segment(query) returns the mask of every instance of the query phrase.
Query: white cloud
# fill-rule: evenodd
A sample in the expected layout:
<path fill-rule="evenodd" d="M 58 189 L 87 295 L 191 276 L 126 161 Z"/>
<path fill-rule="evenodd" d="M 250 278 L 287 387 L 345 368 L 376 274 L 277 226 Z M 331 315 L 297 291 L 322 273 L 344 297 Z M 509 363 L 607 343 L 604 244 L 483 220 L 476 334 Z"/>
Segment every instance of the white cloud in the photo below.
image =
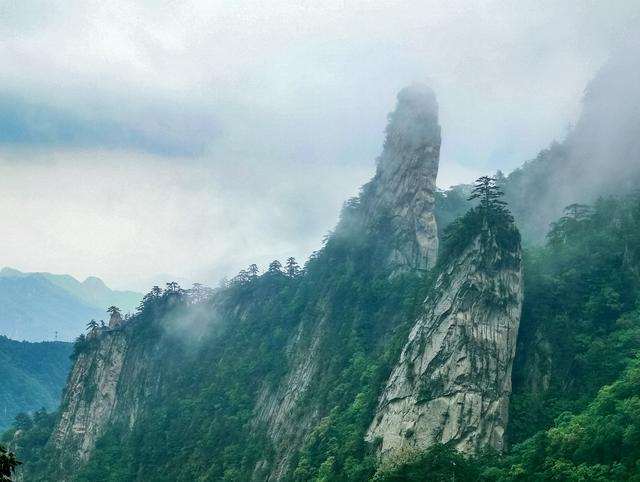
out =
<path fill-rule="evenodd" d="M 123 151 L 104 151 L 101 142 L 19 148 L 6 141 L 0 164 L 0 214 L 10 233 L 0 241 L 1 263 L 27 269 L 102 275 L 114 285 L 140 287 L 160 273 L 197 280 L 231 273 L 247 262 L 308 253 L 334 223 L 340 203 L 374 172 L 374 158 L 380 151 L 387 112 L 393 108 L 396 92 L 407 83 L 426 80 L 434 86 L 440 103 L 443 134 L 440 186 L 470 181 L 480 173 L 510 170 L 565 133 L 565 126 L 576 118 L 583 88 L 613 48 L 633 36 L 640 7 L 635 1 L 595 2 L 581 0 L 465 1 L 246 1 L 124 2 L 26 0 L 0 3 L 0 88 L 4 94 L 112 125 L 136 127 L 150 137 L 185 145 L 205 145 L 205 156 L 155 158 L 143 143 L 128 143 Z"/>
<path fill-rule="evenodd" d="M 69 272 L 81 278 L 98 273 L 112 286 L 142 289 L 174 279 L 212 283 L 254 262 L 264 265 L 274 259 L 293 255 L 302 260 L 320 245 L 319 234 L 335 223 L 342 200 L 355 194 L 353 187 L 365 181 L 367 173 L 360 169 L 319 164 L 274 168 L 259 162 L 208 170 L 192 163 L 169 162 L 161 158 L 135 156 L 121 152 L 90 151 L 86 152 L 73 151 L 50 154 L 30 154 L 26 164 L 6 154 L 0 157 L 0 217 L 3 221 L 2 263 L 27 271 Z"/>

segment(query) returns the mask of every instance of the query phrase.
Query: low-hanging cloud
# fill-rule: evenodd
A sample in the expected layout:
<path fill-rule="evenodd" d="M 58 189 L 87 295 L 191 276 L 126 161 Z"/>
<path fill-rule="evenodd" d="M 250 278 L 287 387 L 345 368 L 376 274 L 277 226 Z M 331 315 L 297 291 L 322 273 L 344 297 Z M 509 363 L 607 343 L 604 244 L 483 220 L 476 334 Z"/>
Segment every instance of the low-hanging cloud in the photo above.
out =
<path fill-rule="evenodd" d="M 27 270 L 68 272 L 78 276 L 99 275 L 115 286 L 141 289 L 172 278 L 211 282 L 248 264 L 291 255 L 303 257 L 318 246 L 322 235 L 334 225 L 339 207 L 373 173 L 375 156 L 380 153 L 387 113 L 392 110 L 397 90 L 415 81 L 428 81 L 438 96 L 443 139 L 439 186 L 469 181 L 484 171 L 511 170 L 553 140 L 564 137 L 566 124 L 577 119 L 583 88 L 605 61 L 614 47 L 634 37 L 640 8 L 637 2 L 534 1 L 392 2 L 208 2 L 107 2 L 71 0 L 53 3 L 29 0 L 0 5 L 0 64 L 0 141 L 0 213 L 7 235 L 0 241 L 1 263 Z"/>
<path fill-rule="evenodd" d="M 368 173 L 362 169 L 309 163 L 284 170 L 274 161 L 266 163 L 260 159 L 238 165 L 222 165 L 215 169 L 208 169 L 187 160 L 135 155 L 124 151 L 61 151 L 55 154 L 21 153 L 17 161 L 12 154 L 0 154 L 0 217 L 3 221 L 2 245 L 5 263 L 29 271 L 69 272 L 81 278 L 97 273 L 115 287 L 129 286 L 141 290 L 175 279 L 186 284 L 196 281 L 213 284 L 253 262 L 264 265 L 276 258 L 284 259 L 289 256 L 303 258 L 320 245 L 320 234 L 335 222 L 342 201 L 355 193 L 354 187 L 364 182 Z"/>

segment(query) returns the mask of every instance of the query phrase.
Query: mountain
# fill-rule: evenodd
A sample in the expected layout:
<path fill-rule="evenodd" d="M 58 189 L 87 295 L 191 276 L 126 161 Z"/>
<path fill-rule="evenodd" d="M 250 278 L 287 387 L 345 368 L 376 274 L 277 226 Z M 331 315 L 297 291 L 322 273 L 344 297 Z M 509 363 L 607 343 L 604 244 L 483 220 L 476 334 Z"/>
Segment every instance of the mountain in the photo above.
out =
<path fill-rule="evenodd" d="M 441 138 L 436 97 L 427 87 L 413 86 L 400 91 L 373 179 L 345 204 L 336 228 L 302 268 L 290 258 L 284 267 L 275 260 L 262 275 L 254 264 L 222 288 L 182 290 L 176 283 L 147 293 L 135 315 L 109 328 L 96 328 L 75 342 L 72 368 L 59 410 L 13 426 L 3 439 L 26 461 L 17 478 L 32 481 L 393 481 L 638 480 L 640 465 L 638 407 L 640 331 L 640 195 L 623 185 L 615 197 L 602 197 L 625 173 L 606 173 L 599 188 L 592 176 L 574 176 L 581 189 L 591 185 L 590 205 L 576 204 L 564 212 L 561 203 L 577 201 L 568 189 L 559 197 L 556 190 L 577 168 L 579 147 L 613 132 L 610 124 L 597 122 L 597 108 L 585 107 L 585 120 L 575 127 L 578 134 L 591 124 L 595 130 L 578 143 L 575 132 L 562 148 L 573 153 L 554 162 L 534 161 L 506 178 L 480 178 L 474 186 L 459 186 L 445 193 L 435 190 Z M 628 160 L 617 149 L 635 155 L 628 132 L 619 137 L 609 159 L 623 167 Z M 603 98 L 616 85 L 594 81 L 589 98 Z M 602 167 L 590 151 L 583 156 L 585 171 Z M 631 165 L 626 173 L 630 180 L 636 173 Z M 608 78 L 612 63 L 600 75 Z"/>
<path fill-rule="evenodd" d="M 522 306 L 523 294 L 520 236 L 511 219 L 486 221 L 483 211 L 470 212 L 456 228 L 463 231 L 464 240 L 458 253 L 441 255 L 439 273 L 423 304 L 423 313 L 413 326 L 409 337 L 380 397 L 378 409 L 367 434 L 367 439 L 378 444 L 385 459 L 409 449 L 426 448 L 438 443 L 451 443 L 461 452 L 474 453 L 489 447 L 499 450 L 504 449 L 511 389 L 511 373 Z"/>
<path fill-rule="evenodd" d="M 382 469 L 375 481 L 423 481 L 425 473 L 439 473 L 441 480 L 534 481 L 545 480 L 626 481 L 637 480 L 640 475 L 640 357 L 640 197 L 636 194 L 614 199 L 601 200 L 578 219 L 565 217 L 555 224 L 546 245 L 529 249 L 524 255 L 525 295 L 512 377 L 513 385 L 507 434 L 511 447 L 503 456 L 489 455 L 462 459 L 443 445 L 422 453 L 412 453 Z"/>
<path fill-rule="evenodd" d="M 104 319 L 106 307 L 113 305 L 118 306 L 125 312 L 134 311 L 143 295 L 132 292 L 110 290 L 99 278 L 89 277 L 83 283 L 68 275 L 57 275 L 46 273 L 25 273 L 9 268 L 5 268 L 0 271 L 0 332 L 14 339 L 22 339 L 31 341 L 50 340 L 55 338 L 70 341 L 83 332 L 88 319 Z"/>
<path fill-rule="evenodd" d="M 421 431 L 424 407 L 439 407 L 440 414 L 428 424 L 432 436 L 416 436 L 410 444 L 418 449 L 449 440 L 472 452 L 487 445 L 504 446 L 511 370 L 522 297 L 519 236 L 507 212 L 476 209 L 460 223 L 455 245 L 447 245 L 436 263 L 438 244 L 434 207 L 440 140 L 436 99 L 429 88 L 414 85 L 399 93 L 396 110 L 390 115 L 387 136 L 374 178 L 344 207 L 340 222 L 321 250 L 313 255 L 302 270 L 282 271 L 276 263 L 260 277 L 251 268 L 202 303 L 196 293 L 172 288 L 146 295 L 140 312 L 118 329 L 94 333 L 76 344 L 75 360 L 60 411 L 44 449 L 47 471 L 59 480 L 101 480 L 107 467 L 123 479 L 168 480 L 251 480 L 309 479 L 328 471 L 350 478 L 367 478 L 379 457 L 368 450 L 367 431 L 384 452 L 403 449 L 393 432 Z M 453 387 L 465 384 L 459 373 L 472 365 L 482 374 L 462 411 L 445 401 Z M 425 380 L 401 389 L 412 393 L 402 404 L 414 415 L 398 418 L 386 399 L 395 400 L 396 379 L 405 377 Z M 28 453 L 26 435 L 17 433 L 14 442 Z M 492 400 L 492 411 L 478 410 L 480 400 Z M 424 344 L 427 333 L 436 333 L 437 342 Z M 186 464 L 177 463 L 181 453 L 190 459 Z M 34 467 L 29 480 L 37 480 L 39 470 Z M 374 419 L 388 428 L 380 434 Z M 175 437 L 165 440 L 168 429 Z"/>
<path fill-rule="evenodd" d="M 72 350 L 72 344 L 61 342 L 44 342 L 38 343 L 18 342 L 0 335 L 0 364 L 2 372 L 0 379 L 0 430 L 7 430 L 16 415 L 21 412 L 31 412 L 44 408 L 49 411 L 57 408 L 61 399 L 63 389 L 71 364 L 70 357 Z"/>

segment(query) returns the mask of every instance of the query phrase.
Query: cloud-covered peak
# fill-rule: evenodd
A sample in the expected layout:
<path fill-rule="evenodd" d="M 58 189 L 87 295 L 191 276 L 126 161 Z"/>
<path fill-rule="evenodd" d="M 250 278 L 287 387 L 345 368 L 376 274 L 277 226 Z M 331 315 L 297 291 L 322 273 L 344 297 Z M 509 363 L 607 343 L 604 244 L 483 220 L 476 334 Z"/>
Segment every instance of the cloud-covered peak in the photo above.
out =
<path fill-rule="evenodd" d="M 402 89 L 397 96 L 397 104 L 395 109 L 389 116 L 389 123 L 386 130 L 387 136 L 385 143 L 385 149 L 414 150 L 424 148 L 430 145 L 440 144 L 440 127 L 438 123 L 438 106 L 434 92 L 431 88 L 423 84 L 413 84 Z"/>

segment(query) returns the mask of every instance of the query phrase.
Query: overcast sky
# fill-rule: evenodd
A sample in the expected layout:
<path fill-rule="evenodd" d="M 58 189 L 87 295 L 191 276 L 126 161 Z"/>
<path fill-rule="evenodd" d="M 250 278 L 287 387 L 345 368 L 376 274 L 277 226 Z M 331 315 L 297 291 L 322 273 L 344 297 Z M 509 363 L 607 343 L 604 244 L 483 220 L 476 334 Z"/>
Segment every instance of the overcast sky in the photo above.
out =
<path fill-rule="evenodd" d="M 397 90 L 414 81 L 428 82 L 438 93 L 443 137 L 439 187 L 470 181 L 480 174 L 512 170 L 556 139 L 561 140 L 579 112 L 584 87 L 606 59 L 610 51 L 626 41 L 640 22 L 640 1 L 560 1 L 305 1 L 79 1 L 0 0 L 0 189 L 0 265 L 26 270 L 100 276 L 112 287 L 143 290 L 171 279 L 212 284 L 252 262 L 263 263 L 292 255 L 302 259 L 319 246 L 322 235 L 336 223 L 340 204 L 372 176 L 382 144 L 387 112 L 393 109 Z"/>

